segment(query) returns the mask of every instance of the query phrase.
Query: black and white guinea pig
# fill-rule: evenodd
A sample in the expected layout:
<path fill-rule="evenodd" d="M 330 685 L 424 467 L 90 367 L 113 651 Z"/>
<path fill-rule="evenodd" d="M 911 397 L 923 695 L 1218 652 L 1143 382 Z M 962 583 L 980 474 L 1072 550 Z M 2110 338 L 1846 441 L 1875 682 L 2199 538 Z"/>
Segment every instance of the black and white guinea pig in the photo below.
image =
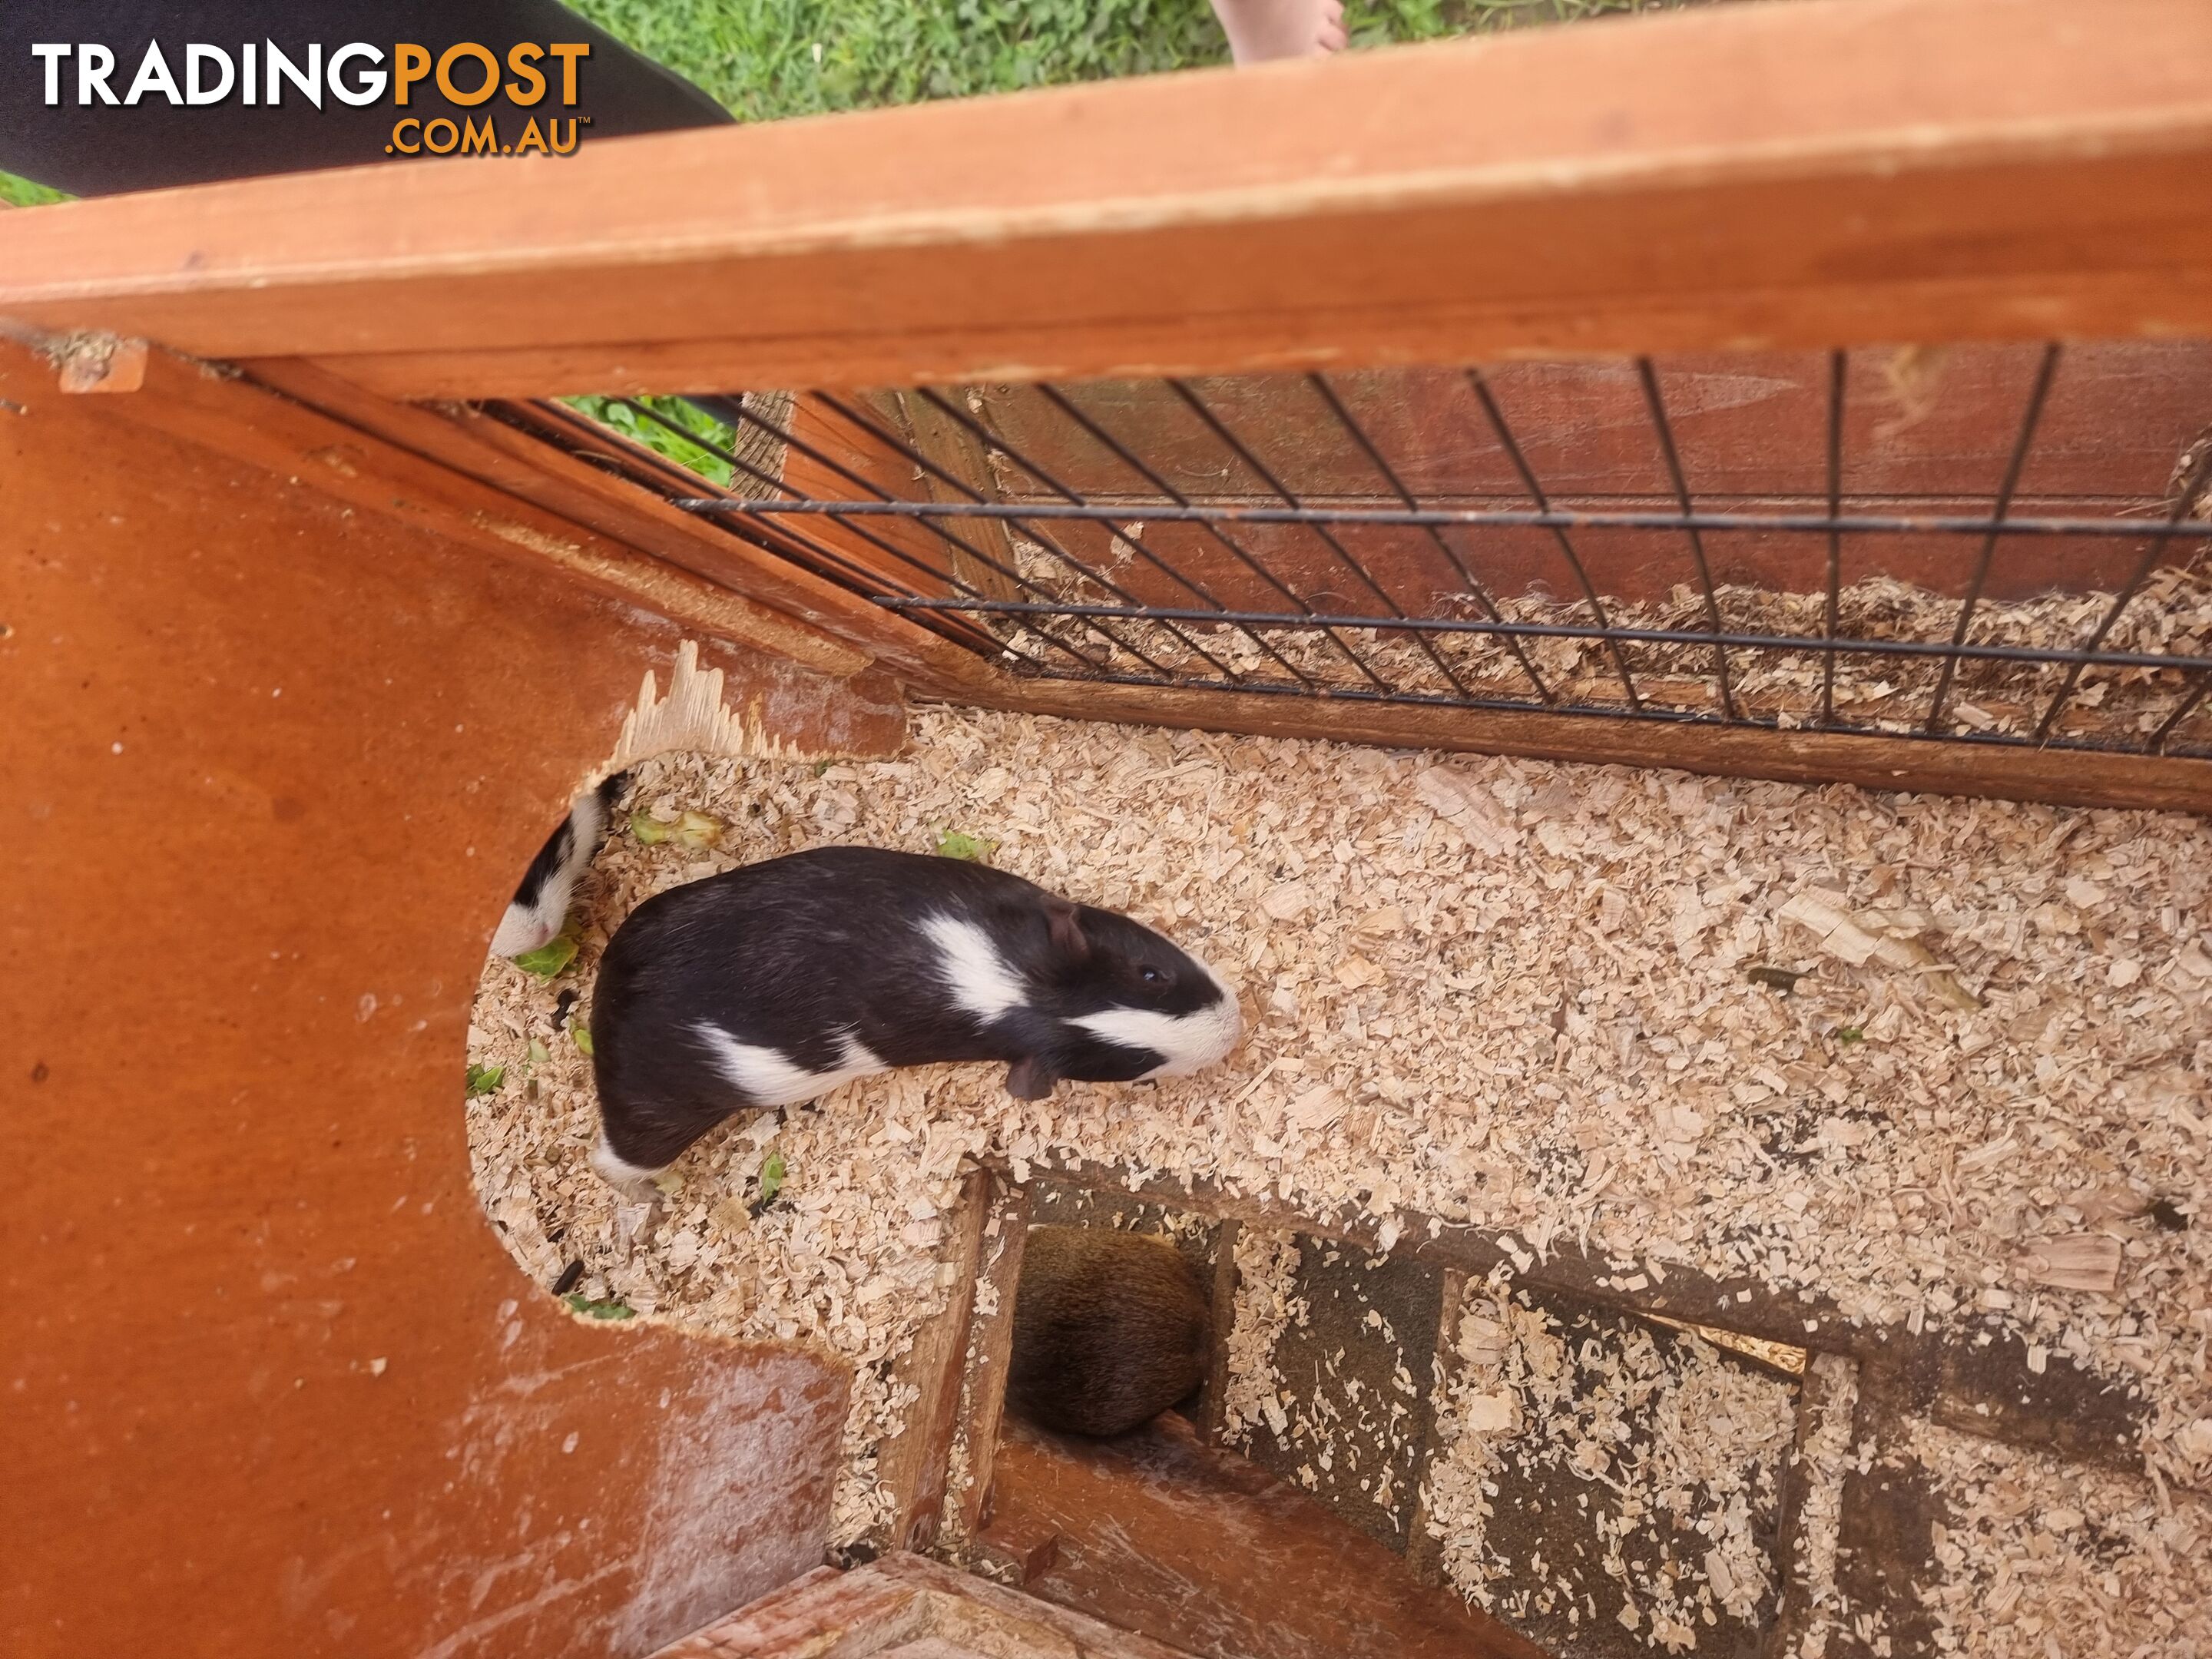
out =
<path fill-rule="evenodd" d="M 574 801 L 567 817 L 532 860 L 493 938 L 492 954 L 511 957 L 537 950 L 551 942 L 562 930 L 578 879 L 589 865 L 605 832 L 610 814 L 628 781 L 628 774 L 616 774 Z"/>
<path fill-rule="evenodd" d="M 593 1164 L 608 1182 L 631 1193 L 731 1114 L 804 1102 L 862 1076 L 906 1066 L 986 1060 L 1008 1065 L 1007 1088 L 1021 1099 L 1044 1098 L 1060 1080 L 1117 1081 L 1190 1073 L 1224 1057 L 1236 1043 L 1242 1025 L 1236 996 L 1212 969 L 1156 932 L 1115 913 L 1074 903 L 1013 875 L 965 860 L 842 845 L 774 859 L 669 890 L 641 903 L 619 927 L 599 962 L 590 1029 L 604 1133 Z"/>

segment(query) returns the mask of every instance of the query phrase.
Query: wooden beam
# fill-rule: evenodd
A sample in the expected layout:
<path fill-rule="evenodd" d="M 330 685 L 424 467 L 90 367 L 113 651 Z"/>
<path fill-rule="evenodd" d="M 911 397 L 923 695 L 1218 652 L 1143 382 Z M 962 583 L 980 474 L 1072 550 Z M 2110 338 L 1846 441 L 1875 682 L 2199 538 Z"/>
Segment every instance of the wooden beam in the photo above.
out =
<path fill-rule="evenodd" d="M 1456 708 L 1006 676 L 961 696 L 962 702 L 1066 718 L 1650 768 L 1815 785 L 1843 782 L 1874 790 L 2033 800 L 2067 805 L 2212 813 L 2212 761 L 1814 732 L 1723 727 L 1624 718 Z"/>
<path fill-rule="evenodd" d="M 2180 0 L 1805 0 L 1805 4 L 1726 7 L 1231 72 L 1203 72 L 823 118 L 607 141 L 563 161 L 389 165 L 39 207 L 14 216 L 0 258 L 0 314 L 56 329 L 100 327 L 216 358 L 314 356 L 394 396 L 471 396 L 1070 376 L 1720 347 L 2212 331 L 2212 8 Z"/>
<path fill-rule="evenodd" d="M 825 1568 L 809 1573 L 653 1655 L 652 1659 L 860 1659 L 866 1655 L 893 1655 L 897 1659 L 953 1659 L 988 1654 L 997 1659 L 1189 1659 L 1157 1643 L 913 1553 L 893 1553 L 845 1573 Z"/>
<path fill-rule="evenodd" d="M 975 1285 L 987 1220 L 992 1208 L 992 1176 L 977 1167 L 965 1176 L 957 1206 L 951 1215 L 945 1260 L 951 1273 L 945 1308 L 922 1322 L 911 1347 L 897 1362 L 896 1377 L 917 1390 L 902 1431 L 884 1443 L 878 1455 L 878 1476 L 894 1500 L 889 1535 L 879 1546 L 895 1550 L 927 1550 L 939 1534 L 950 1474 L 950 1461 L 959 1424 Z"/>
<path fill-rule="evenodd" d="M 1232 1451 L 1201 1446 L 1186 1424 L 1170 1413 L 1115 1440 L 1083 1442 L 1010 1419 L 1000 1449 L 999 1510 L 989 1534 L 1016 1540 L 1056 1534 L 1058 1550 L 1029 1586 L 1036 1594 L 1208 1659 L 1541 1659 L 1541 1651 L 1492 1616 L 1466 1606 L 1457 1592 L 1420 1583 L 1395 1553 L 1348 1525 L 1311 1496 Z"/>
<path fill-rule="evenodd" d="M 825 639 L 823 667 L 850 673 L 872 658 L 921 684 L 951 688 L 967 684 L 986 670 L 975 654 L 800 567 L 698 520 L 648 489 L 574 458 L 501 422 L 460 405 L 422 406 L 398 403 L 303 361 L 277 359 L 253 363 L 254 378 L 349 425 L 685 571 L 743 602 L 763 606 L 845 642 L 844 653 Z"/>
<path fill-rule="evenodd" d="M 364 512 L 425 529 L 503 560 L 551 567 L 592 592 L 627 602 L 708 636 L 767 652 L 817 672 L 848 678 L 867 667 L 870 656 L 800 621 L 412 453 L 362 427 L 349 426 L 216 368 L 155 350 L 146 363 L 143 390 L 100 399 L 121 421 L 219 450 L 296 485 L 302 480 Z"/>
<path fill-rule="evenodd" d="M 987 1169 L 988 1207 L 976 1278 L 979 1285 L 989 1285 L 990 1305 L 987 1310 L 979 1300 L 970 1322 L 956 1444 L 961 1449 L 961 1481 L 949 1505 L 950 1537 L 945 1540 L 954 1551 L 971 1548 L 988 1518 L 996 1448 L 1000 1437 L 1012 1344 L 1012 1328 L 1030 1212 L 1029 1191 L 1006 1176 Z"/>
<path fill-rule="evenodd" d="M 970 498 L 946 478 L 957 480 L 975 495 L 993 501 L 1006 499 L 995 481 L 988 453 L 980 440 L 917 392 L 894 391 L 878 394 L 872 401 L 875 415 L 895 433 L 906 438 L 917 453 L 945 476 L 916 468 L 922 498 L 940 502 L 956 502 Z M 979 594 L 1000 599 L 1020 599 L 1023 592 L 1008 573 L 1020 568 L 1010 526 L 1005 520 L 982 520 L 952 526 L 987 556 L 988 563 L 954 549 L 946 555 L 951 572 Z"/>

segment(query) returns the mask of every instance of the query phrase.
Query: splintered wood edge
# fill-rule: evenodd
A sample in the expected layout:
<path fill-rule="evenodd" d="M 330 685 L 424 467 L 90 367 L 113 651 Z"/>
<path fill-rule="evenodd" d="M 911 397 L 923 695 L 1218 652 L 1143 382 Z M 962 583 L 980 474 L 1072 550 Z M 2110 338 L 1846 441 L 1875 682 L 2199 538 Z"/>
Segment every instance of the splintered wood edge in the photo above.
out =
<path fill-rule="evenodd" d="M 1790 1345 L 1717 1326 L 1687 1321 L 1654 1313 L 1644 1313 L 1637 1316 L 1649 1322 L 1697 1337 L 1712 1346 L 1756 1362 L 1759 1365 L 1796 1380 L 1804 1378 L 1810 1354 L 1804 1346 Z"/>
<path fill-rule="evenodd" d="M 956 1556 L 973 1553 L 988 1522 L 995 1454 L 1002 1425 L 1012 1352 L 1014 1316 L 1030 1210 L 1028 1189 L 991 1173 L 976 1283 L 993 1291 L 993 1308 L 972 1312 L 962 1373 L 960 1416 L 954 1442 L 949 1451 L 962 1464 L 958 1483 L 949 1482 L 942 1545 Z"/>
<path fill-rule="evenodd" d="M 992 1176 L 978 1167 L 967 1174 L 951 1224 L 946 1257 L 955 1275 L 943 1310 L 923 1322 L 911 1347 L 896 1368 L 896 1380 L 917 1390 L 901 1431 L 884 1444 L 879 1454 L 879 1475 L 893 1502 L 889 1535 L 877 1539 L 879 1548 L 925 1549 L 935 1542 L 942 1526 L 941 1509 L 947 1493 Z"/>
<path fill-rule="evenodd" d="M 654 672 L 646 671 L 636 706 L 626 716 L 607 769 L 616 772 L 650 757 L 672 751 L 689 751 L 734 758 L 788 759 L 799 752 L 766 729 L 757 698 L 734 711 L 726 702 L 724 671 L 700 667 L 698 643 L 687 638 L 678 645 L 665 696 L 659 694 Z M 811 749 L 804 757 L 817 758 Z"/>

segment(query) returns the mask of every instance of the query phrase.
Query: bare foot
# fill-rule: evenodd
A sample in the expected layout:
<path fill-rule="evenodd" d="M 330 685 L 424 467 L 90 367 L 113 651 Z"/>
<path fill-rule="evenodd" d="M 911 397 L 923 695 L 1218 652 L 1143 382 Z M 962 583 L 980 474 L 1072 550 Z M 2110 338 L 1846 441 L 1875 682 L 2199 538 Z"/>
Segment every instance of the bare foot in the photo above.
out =
<path fill-rule="evenodd" d="M 1274 59 L 1323 56 L 1343 49 L 1347 44 L 1341 0 L 1212 0 L 1212 6 L 1228 36 L 1236 64 L 1247 64 Z"/>

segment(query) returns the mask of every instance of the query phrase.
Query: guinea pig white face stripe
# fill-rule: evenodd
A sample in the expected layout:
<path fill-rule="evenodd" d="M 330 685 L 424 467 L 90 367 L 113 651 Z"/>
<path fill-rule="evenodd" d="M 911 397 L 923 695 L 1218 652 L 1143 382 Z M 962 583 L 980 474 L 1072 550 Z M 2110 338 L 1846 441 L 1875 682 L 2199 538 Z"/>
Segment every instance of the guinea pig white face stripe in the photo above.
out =
<path fill-rule="evenodd" d="M 854 1079 L 889 1069 L 885 1063 L 848 1031 L 842 1036 L 842 1064 L 830 1071 L 813 1072 L 798 1065 L 774 1048 L 744 1042 L 711 1023 L 699 1022 L 692 1030 L 711 1053 L 719 1071 L 753 1103 L 766 1106 L 793 1104 L 823 1095 Z"/>
<path fill-rule="evenodd" d="M 922 929 L 939 951 L 939 969 L 956 1005 L 986 1023 L 1023 1004 L 1027 1000 L 1021 977 L 1000 954 L 987 933 L 974 923 L 941 914 L 927 920 Z"/>
<path fill-rule="evenodd" d="M 1241 1016 L 1236 999 L 1224 989 L 1223 994 L 1209 1006 L 1185 1015 L 1170 1015 L 1149 1010 L 1116 1009 L 1077 1017 L 1069 1022 L 1107 1041 L 1133 1048 L 1148 1049 L 1163 1056 L 1163 1063 L 1143 1075 L 1149 1077 L 1187 1075 L 1219 1060 L 1233 1048 L 1241 1032 Z"/>

